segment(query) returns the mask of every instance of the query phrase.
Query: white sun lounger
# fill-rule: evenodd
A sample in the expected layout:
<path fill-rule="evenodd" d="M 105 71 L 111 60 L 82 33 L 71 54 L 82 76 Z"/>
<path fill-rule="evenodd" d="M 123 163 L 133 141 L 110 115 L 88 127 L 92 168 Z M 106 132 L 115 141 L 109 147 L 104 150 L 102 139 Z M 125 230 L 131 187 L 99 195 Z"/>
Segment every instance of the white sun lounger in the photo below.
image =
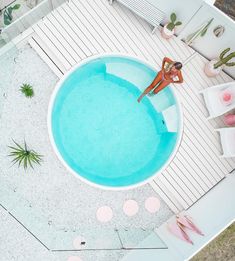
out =
<path fill-rule="evenodd" d="M 222 157 L 235 157 L 235 127 L 232 127 L 228 128 L 222 128 L 215 130 L 218 131 L 220 133 L 221 145 L 222 145 L 223 153 L 221 156 Z"/>
<path fill-rule="evenodd" d="M 157 27 L 158 27 L 165 17 L 165 16 L 164 12 L 160 10 L 154 5 L 150 3 L 146 0 L 116 0 L 141 17 L 151 24 L 154 28 L 153 27 L 152 33 L 154 33 Z M 114 0 L 109 0 L 109 3 L 112 4 Z"/>
<path fill-rule="evenodd" d="M 228 82 L 230 83 L 226 83 L 207 88 L 200 91 L 204 98 L 206 106 L 208 110 L 209 114 L 208 119 L 214 118 L 223 114 L 235 108 L 235 82 Z M 233 102 L 229 105 L 226 105 L 221 102 L 221 97 L 220 93 L 224 90 L 225 90 L 228 89 L 234 94 L 234 98 Z"/>

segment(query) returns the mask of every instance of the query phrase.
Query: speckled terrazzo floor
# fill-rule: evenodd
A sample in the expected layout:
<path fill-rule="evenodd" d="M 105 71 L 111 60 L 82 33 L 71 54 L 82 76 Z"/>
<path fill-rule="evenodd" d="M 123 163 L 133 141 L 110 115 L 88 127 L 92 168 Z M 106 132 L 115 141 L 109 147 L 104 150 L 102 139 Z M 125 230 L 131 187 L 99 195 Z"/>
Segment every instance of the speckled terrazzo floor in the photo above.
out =
<path fill-rule="evenodd" d="M 158 226 L 174 214 L 170 210 L 148 184 L 144 186 L 133 190 L 116 192 L 106 191 L 91 187 L 81 182 L 67 171 L 56 157 L 50 144 L 46 126 L 48 102 L 53 89 L 58 79 L 47 66 L 29 46 L 25 45 L 21 50 L 12 50 L 8 55 L 1 57 L 0 70 L 0 131 L 1 135 L 0 156 L 1 163 L 0 168 L 0 203 L 4 207 L 0 207 L 0 260 L 35 261 L 40 260 L 51 261 L 56 260 L 67 261 L 69 257 L 77 253 L 71 252 L 65 252 L 53 253 L 46 250 L 38 240 L 21 226 L 18 221 L 26 227 L 41 241 L 51 249 L 74 249 L 73 240 L 80 235 L 86 240 L 88 247 L 113 248 L 117 246 L 114 228 L 123 229 L 136 229 L 137 241 L 144 237 L 143 233 L 139 236 L 139 228 L 144 228 L 148 231 Z M 28 145 L 44 156 L 42 165 L 26 172 L 21 168 L 12 165 L 8 155 L 10 150 L 7 146 L 12 144 L 12 139 L 22 144 L 25 138 Z M 97 260 L 104 261 L 119 261 L 125 252 L 119 251 L 92 251 L 79 253 L 83 261 Z M 99 207 L 105 205 L 110 206 L 114 212 L 112 220 L 104 224 L 99 223 L 96 218 L 96 212 Z M 139 212 L 134 217 L 127 217 L 122 211 L 123 203 L 129 199 L 135 199 L 139 206 Z M 152 195 L 159 198 L 161 205 L 159 210 L 154 214 L 149 213 L 144 207 L 145 200 Z M 35 92 L 35 97 L 27 99 L 19 92 L 19 88 L 22 83 L 29 83 L 33 85 Z M 18 219 L 17 222 L 8 212 Z"/>

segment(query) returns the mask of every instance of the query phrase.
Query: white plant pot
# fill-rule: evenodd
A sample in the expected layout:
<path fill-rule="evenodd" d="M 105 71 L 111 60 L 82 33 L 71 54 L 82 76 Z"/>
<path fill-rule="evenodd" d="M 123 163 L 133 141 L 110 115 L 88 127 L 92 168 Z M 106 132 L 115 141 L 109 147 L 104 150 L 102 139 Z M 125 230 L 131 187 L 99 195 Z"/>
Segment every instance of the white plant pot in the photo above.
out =
<path fill-rule="evenodd" d="M 214 59 L 212 60 L 206 64 L 204 70 L 205 74 L 209 77 L 214 77 L 216 76 L 221 72 L 222 68 L 223 67 L 219 67 L 215 69 L 214 70 L 214 65 L 217 61 L 218 63 L 218 60 Z"/>
<path fill-rule="evenodd" d="M 162 28 L 161 33 L 162 37 L 165 39 L 169 39 L 174 35 L 175 31 L 174 28 L 172 31 L 167 28 L 167 25 L 169 24 L 167 24 Z"/>

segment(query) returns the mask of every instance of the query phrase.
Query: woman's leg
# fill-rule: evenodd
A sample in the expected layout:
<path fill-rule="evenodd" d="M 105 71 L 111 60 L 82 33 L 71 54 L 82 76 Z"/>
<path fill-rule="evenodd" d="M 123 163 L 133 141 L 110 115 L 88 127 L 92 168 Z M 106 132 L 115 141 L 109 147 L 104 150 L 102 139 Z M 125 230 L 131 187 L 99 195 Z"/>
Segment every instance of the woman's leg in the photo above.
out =
<path fill-rule="evenodd" d="M 168 81 L 162 81 L 153 91 L 154 94 L 156 94 L 160 92 L 162 90 L 171 83 Z"/>
<path fill-rule="evenodd" d="M 138 102 L 140 102 L 144 96 L 150 92 L 150 91 L 154 89 L 154 88 L 162 79 L 162 72 L 160 71 L 157 75 L 153 81 L 144 91 L 138 99 Z"/>

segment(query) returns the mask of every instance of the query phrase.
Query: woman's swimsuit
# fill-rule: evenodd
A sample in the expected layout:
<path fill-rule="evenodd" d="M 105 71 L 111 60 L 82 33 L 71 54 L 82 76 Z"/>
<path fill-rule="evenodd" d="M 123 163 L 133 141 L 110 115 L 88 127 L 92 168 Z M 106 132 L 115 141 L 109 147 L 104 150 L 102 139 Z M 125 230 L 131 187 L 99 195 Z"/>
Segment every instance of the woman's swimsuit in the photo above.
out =
<path fill-rule="evenodd" d="M 171 82 L 177 75 L 178 77 L 178 73 L 177 72 L 173 74 L 168 75 L 170 76 L 170 79 L 166 79 L 165 77 L 164 70 L 162 72 L 162 81 L 167 81 Z"/>

